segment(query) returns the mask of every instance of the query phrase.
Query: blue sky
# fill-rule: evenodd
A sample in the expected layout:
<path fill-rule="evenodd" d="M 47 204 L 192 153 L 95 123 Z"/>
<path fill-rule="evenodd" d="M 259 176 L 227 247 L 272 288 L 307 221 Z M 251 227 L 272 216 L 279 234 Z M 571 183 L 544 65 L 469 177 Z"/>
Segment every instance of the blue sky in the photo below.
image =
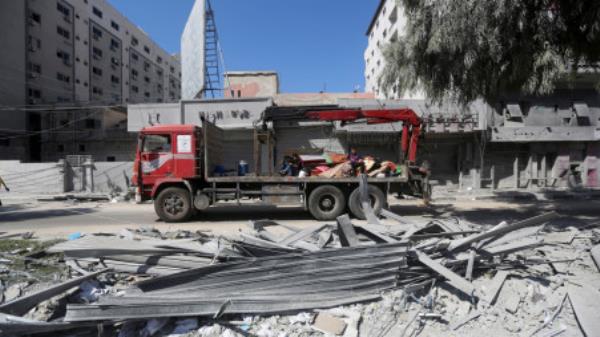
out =
<path fill-rule="evenodd" d="M 355 85 L 360 85 L 360 91 L 364 90 L 364 68 L 363 53 L 367 43 L 365 33 L 379 0 L 212 0 L 227 70 L 274 70 L 279 72 L 282 92 L 317 92 L 325 88 L 329 92 L 351 92 Z M 171 52 L 178 52 L 181 33 L 194 0 L 109 0 L 117 9 L 145 31 L 161 46 Z"/>

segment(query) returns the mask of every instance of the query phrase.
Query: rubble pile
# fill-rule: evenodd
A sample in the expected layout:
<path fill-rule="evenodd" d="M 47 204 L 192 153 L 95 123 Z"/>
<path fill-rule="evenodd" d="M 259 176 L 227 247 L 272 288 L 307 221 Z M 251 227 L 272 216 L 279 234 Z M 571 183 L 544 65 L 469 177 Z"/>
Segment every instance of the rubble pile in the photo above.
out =
<path fill-rule="evenodd" d="M 79 235 L 36 253 L 36 259 L 49 257 L 71 273 L 69 278 L 62 271 L 53 282 L 38 283 L 33 278 L 26 283 L 4 284 L 3 302 L 0 306 L 0 329 L 2 335 L 83 336 L 430 336 L 593 336 L 600 330 L 596 312 L 600 302 L 600 274 L 594 261 L 600 262 L 600 248 L 593 248 L 600 240 L 594 226 L 574 228 L 553 212 L 514 222 L 503 222 L 490 228 L 450 219 L 415 223 L 388 211 L 383 211 L 379 219 L 365 203 L 366 223 L 357 224 L 344 214 L 333 224 L 316 223 L 308 228 L 298 228 L 268 220 L 250 221 L 248 229 L 230 237 L 214 237 L 210 233 L 181 231 L 162 233 L 151 228 L 127 229 L 118 234 Z"/>

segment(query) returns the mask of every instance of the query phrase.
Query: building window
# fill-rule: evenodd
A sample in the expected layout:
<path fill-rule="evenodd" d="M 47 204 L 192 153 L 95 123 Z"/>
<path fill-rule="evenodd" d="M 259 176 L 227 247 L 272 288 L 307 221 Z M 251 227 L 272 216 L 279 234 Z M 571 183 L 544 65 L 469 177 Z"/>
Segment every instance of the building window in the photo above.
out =
<path fill-rule="evenodd" d="M 103 34 L 102 30 L 96 27 L 93 27 L 92 30 L 93 35 L 93 39 L 97 40 L 103 36 Z"/>
<path fill-rule="evenodd" d="M 70 32 L 66 29 L 60 26 L 57 26 L 57 33 L 66 39 L 70 39 Z"/>
<path fill-rule="evenodd" d="M 94 47 L 93 50 L 94 57 L 98 59 L 102 58 L 103 54 L 102 50 L 98 48 Z"/>
<path fill-rule="evenodd" d="M 131 56 L 133 60 L 137 61 L 139 58 L 137 54 L 133 53 Z"/>
<path fill-rule="evenodd" d="M 133 46 L 137 46 L 139 44 L 139 40 L 135 37 L 132 36 L 131 43 Z"/>
<path fill-rule="evenodd" d="M 86 152 L 86 146 L 83 144 L 79 144 L 79 152 Z"/>
<path fill-rule="evenodd" d="M 94 13 L 97 17 L 102 18 L 103 16 L 103 15 L 102 11 L 98 9 L 98 8 L 94 6 L 93 9 L 93 15 Z"/>
<path fill-rule="evenodd" d="M 145 92 L 144 95 L 147 99 L 148 98 L 150 97 L 150 93 L 149 92 Z"/>
<path fill-rule="evenodd" d="M 149 70 L 150 66 L 151 65 L 147 62 L 144 62 L 144 70 L 147 71 Z"/>
<path fill-rule="evenodd" d="M 39 49 L 41 48 L 41 40 L 30 35 L 28 37 L 28 47 L 29 51 L 34 52 Z"/>
<path fill-rule="evenodd" d="M 162 69 L 157 69 L 157 76 L 161 77 L 163 76 L 163 72 Z"/>
<path fill-rule="evenodd" d="M 93 67 L 92 70 L 93 74 L 98 76 L 102 76 L 103 73 L 102 69 L 95 67 Z"/>
<path fill-rule="evenodd" d="M 144 80 L 146 83 L 150 83 L 150 78 L 146 76 L 145 75 Z"/>
<path fill-rule="evenodd" d="M 114 57 L 112 57 L 111 60 L 113 66 L 119 66 L 120 64 L 120 62 L 118 58 Z"/>
<path fill-rule="evenodd" d="M 132 86 L 131 89 L 132 92 L 137 93 L 139 92 L 139 88 L 136 86 Z"/>
<path fill-rule="evenodd" d="M 60 50 L 58 50 L 57 53 L 57 57 L 62 60 L 62 62 L 66 65 L 71 65 L 70 60 L 70 54 L 67 52 Z"/>
<path fill-rule="evenodd" d="M 159 55 L 157 58 L 157 62 L 158 64 L 162 64 L 163 60 Z"/>
<path fill-rule="evenodd" d="M 112 75 L 111 78 L 111 82 L 114 84 L 119 84 L 120 82 L 120 81 L 119 77 Z"/>
<path fill-rule="evenodd" d="M 35 89 L 29 88 L 28 91 L 28 96 L 29 98 L 33 98 L 37 99 L 41 98 L 41 91 L 39 89 Z"/>
<path fill-rule="evenodd" d="M 151 51 L 149 47 L 148 46 L 144 46 L 144 51 L 149 54 L 150 54 Z"/>
<path fill-rule="evenodd" d="M 121 30 L 120 29 L 119 23 L 118 25 L 114 20 L 113 22 L 111 19 L 111 27 L 117 31 Z"/>
<path fill-rule="evenodd" d="M 111 50 L 115 51 L 119 49 L 120 45 L 120 44 L 117 40 L 113 39 L 111 39 Z"/>
<path fill-rule="evenodd" d="M 70 9 L 66 7 L 66 6 L 59 2 L 57 2 L 57 10 L 65 16 L 70 16 Z"/>
<path fill-rule="evenodd" d="M 102 89 L 97 87 L 93 87 L 92 89 L 92 93 L 98 95 L 103 95 L 103 91 Z"/>
<path fill-rule="evenodd" d="M 85 120 L 85 128 L 88 129 L 95 129 L 96 127 L 96 120 L 94 119 L 89 118 Z"/>
<path fill-rule="evenodd" d="M 29 62 L 27 67 L 30 74 L 29 74 L 31 78 L 34 78 L 41 74 L 41 65 L 35 63 Z"/>
<path fill-rule="evenodd" d="M 65 146 L 63 144 L 59 144 L 57 147 L 57 152 L 64 152 L 65 150 Z"/>
<path fill-rule="evenodd" d="M 134 69 L 132 69 L 131 74 L 132 79 L 136 80 L 138 75 L 138 71 Z"/>
<path fill-rule="evenodd" d="M 116 157 L 114 156 L 107 156 L 106 159 L 107 162 L 114 162 L 116 161 Z"/>
<path fill-rule="evenodd" d="M 66 83 L 70 83 L 70 76 L 68 76 L 59 72 L 57 74 L 57 78 L 58 80 Z"/>
<path fill-rule="evenodd" d="M 33 11 L 30 11 L 29 16 L 29 22 L 33 24 L 41 24 L 41 15 Z"/>

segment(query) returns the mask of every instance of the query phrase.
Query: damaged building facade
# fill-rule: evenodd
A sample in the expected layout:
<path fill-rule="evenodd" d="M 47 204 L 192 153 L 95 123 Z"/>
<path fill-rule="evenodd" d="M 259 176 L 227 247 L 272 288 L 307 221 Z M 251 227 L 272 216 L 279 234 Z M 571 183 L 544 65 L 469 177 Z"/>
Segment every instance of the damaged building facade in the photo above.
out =
<path fill-rule="evenodd" d="M 367 46 L 364 53 L 366 91 L 374 93 L 378 99 L 400 99 L 397 104 L 411 107 L 427 121 L 428 129 L 420 156 L 430 161 L 438 184 L 452 189 L 465 190 L 485 188 L 492 189 L 599 188 L 600 114 L 599 105 L 600 95 L 595 89 L 600 77 L 597 66 L 580 67 L 568 83 L 557 83 L 555 92 L 544 97 L 533 97 L 505 94 L 494 103 L 476 102 L 465 108 L 445 103 L 435 107 L 427 103 L 427 97 L 421 92 L 400 93 L 394 88 L 387 92 L 379 87 L 378 80 L 384 70 L 385 64 L 382 49 L 405 33 L 406 18 L 401 4 L 393 0 L 380 0 L 367 31 Z M 464 129 L 455 127 L 461 123 L 475 126 Z M 441 129 L 449 131 L 440 133 L 430 131 Z M 418 98 L 409 101 L 403 98 Z"/>
<path fill-rule="evenodd" d="M 410 107 L 422 117 L 425 127 L 424 139 L 420 143 L 419 164 L 426 160 L 432 168 L 434 184 L 448 191 L 463 190 L 494 189 L 598 188 L 598 146 L 599 142 L 597 96 L 592 92 L 573 103 L 572 98 L 567 99 L 560 95 L 543 98 L 515 99 L 513 103 L 503 103 L 495 107 L 480 101 L 465 107 L 454 104 L 430 104 L 424 100 L 376 100 L 371 94 L 353 93 L 322 93 L 292 94 L 278 93 L 276 88 L 261 88 L 250 92 L 273 91 L 273 96 L 256 97 L 244 90 L 232 89 L 236 97 L 216 100 L 195 100 L 183 101 L 178 104 L 146 104 L 129 106 L 128 131 L 135 132 L 146 126 L 161 124 L 200 124 L 203 115 L 227 132 L 223 167 L 234 171 L 240 161 L 247 162 L 251 168 L 261 162 L 258 174 L 269 172 L 267 156 L 263 154 L 261 159 L 255 158 L 256 143 L 256 132 L 260 127 L 262 113 L 269 107 L 275 106 L 288 111 L 310 107 L 328 107 L 374 109 Z M 277 166 L 286 155 L 328 152 L 347 153 L 350 147 L 356 147 L 360 154 L 373 156 L 386 160 L 398 160 L 400 155 L 401 123 L 376 125 L 347 124 L 313 121 L 290 121 L 282 120 L 268 126 L 272 131 L 274 146 L 271 166 Z M 278 80 L 265 81 L 265 73 L 258 72 L 262 86 L 272 82 L 278 85 Z M 235 76 L 244 78 L 244 86 L 252 85 L 248 75 L 241 76 L 238 72 Z"/>

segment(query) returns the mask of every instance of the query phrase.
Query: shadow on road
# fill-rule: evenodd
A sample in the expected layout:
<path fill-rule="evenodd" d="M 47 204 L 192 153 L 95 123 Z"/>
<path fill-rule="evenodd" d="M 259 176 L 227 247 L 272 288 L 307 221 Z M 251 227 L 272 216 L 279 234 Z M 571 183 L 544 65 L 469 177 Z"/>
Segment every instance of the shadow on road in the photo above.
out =
<path fill-rule="evenodd" d="M 533 201 L 515 200 L 507 203 L 515 203 L 520 207 L 482 207 L 480 202 L 473 202 L 473 207 L 469 208 L 467 203 L 462 203 L 460 207 L 450 204 L 436 204 L 429 206 L 413 206 L 393 205 L 390 210 L 402 216 L 419 216 L 428 217 L 432 219 L 442 219 L 452 217 L 456 217 L 477 224 L 493 226 L 502 221 L 513 222 L 518 221 L 547 212 L 554 211 L 560 214 L 562 217 L 551 224 L 561 227 L 573 226 L 578 227 L 584 226 L 591 223 L 600 221 L 600 200 L 569 200 Z"/>
<path fill-rule="evenodd" d="M 311 215 L 301 207 L 292 207 L 278 208 L 274 206 L 270 206 L 254 205 L 250 206 L 246 205 L 242 206 L 222 206 L 211 208 L 199 213 L 190 220 L 192 221 L 211 221 L 220 222 L 231 221 L 254 220 L 268 219 L 275 220 L 309 220 L 313 219 Z"/>
<path fill-rule="evenodd" d="M 14 222 L 19 222 L 43 219 L 62 217 L 69 217 L 74 216 L 85 215 L 97 212 L 94 208 L 72 208 L 70 209 L 51 209 L 35 210 L 25 211 L 23 210 L 11 212 L 0 212 L 0 224 Z"/>

